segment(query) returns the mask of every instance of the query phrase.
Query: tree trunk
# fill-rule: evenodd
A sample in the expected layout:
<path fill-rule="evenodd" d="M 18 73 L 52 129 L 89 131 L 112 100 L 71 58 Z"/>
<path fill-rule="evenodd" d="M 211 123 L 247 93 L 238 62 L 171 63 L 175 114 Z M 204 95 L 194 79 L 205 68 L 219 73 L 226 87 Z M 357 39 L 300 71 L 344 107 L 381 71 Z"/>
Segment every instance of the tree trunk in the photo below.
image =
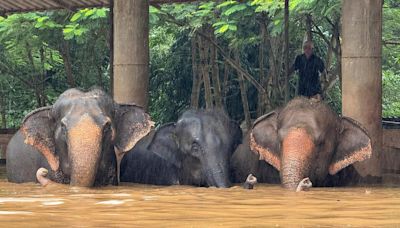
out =
<path fill-rule="evenodd" d="M 227 94 L 229 90 L 228 89 L 229 73 L 229 65 L 226 60 L 225 62 L 224 60 L 224 70 L 223 87 L 223 96 L 225 107 L 227 106 Z"/>
<path fill-rule="evenodd" d="M 215 105 L 218 107 L 222 107 L 222 102 L 221 91 L 219 75 L 218 60 L 218 53 L 215 46 L 213 45 L 211 48 L 210 59 L 211 57 L 212 71 L 212 82 L 214 90 L 214 97 Z M 214 39 L 214 38 L 215 37 L 211 38 Z"/>
<path fill-rule="evenodd" d="M 200 86 L 200 82 L 199 78 L 200 74 L 198 74 L 197 55 L 197 44 L 196 39 L 197 39 L 196 35 L 194 35 L 191 40 L 191 48 L 192 68 L 192 84 L 191 103 L 191 107 L 197 109 L 199 106 Z"/>
<path fill-rule="evenodd" d="M 63 40 L 61 44 L 61 49 L 60 53 L 64 63 L 64 66 L 67 79 L 67 82 L 70 88 L 72 88 L 76 86 L 72 71 L 72 66 L 70 58 L 69 50 L 69 46 L 67 41 Z"/>
<path fill-rule="evenodd" d="M 238 71 L 237 73 L 238 75 L 238 80 L 240 88 L 241 93 L 241 97 L 245 119 L 247 129 L 250 129 L 251 125 L 251 119 L 247 97 L 247 89 L 244 83 L 244 77 L 242 73 Z M 237 64 L 240 64 L 240 58 L 238 50 L 235 50 L 235 57 Z"/>
<path fill-rule="evenodd" d="M 37 70 L 34 61 L 32 50 L 30 45 L 27 41 L 26 43 L 26 48 L 28 60 L 30 65 L 31 65 L 32 69 L 31 73 L 31 77 L 33 88 L 32 88 L 34 91 L 37 103 L 37 108 L 42 107 L 44 102 L 43 101 L 44 94 L 41 88 L 40 87 L 40 80 L 38 80 L 39 76 L 41 76 L 41 73 L 37 73 Z"/>
<path fill-rule="evenodd" d="M 45 51 L 43 47 L 40 50 L 41 69 L 40 77 L 39 88 L 41 99 L 41 107 L 46 106 L 46 102 L 45 85 L 46 72 L 45 67 Z"/>
<path fill-rule="evenodd" d="M 261 40 L 259 46 L 259 70 L 260 84 L 265 88 L 263 89 L 267 90 L 266 80 L 264 72 L 264 53 L 265 33 L 265 28 L 262 24 L 260 27 L 260 32 Z M 258 91 L 258 101 L 257 112 L 257 116 L 261 116 L 265 111 L 267 96 L 266 97 L 267 92 L 264 93 L 260 91 Z"/>
<path fill-rule="evenodd" d="M 7 128 L 6 109 L 6 98 L 4 93 L 2 92 L 4 91 L 0 91 L 0 108 L 1 124 L 1 128 Z"/>
<path fill-rule="evenodd" d="M 313 40 L 312 27 L 312 18 L 311 14 L 306 14 L 306 39 L 307 41 L 311 41 Z"/>
<path fill-rule="evenodd" d="M 334 49 L 333 49 L 335 53 L 337 61 L 337 70 L 340 83 L 340 88 L 342 92 L 342 53 L 340 35 L 340 19 L 338 18 L 335 22 L 335 27 L 334 32 L 336 40 L 335 44 L 336 44 Z"/>
<path fill-rule="evenodd" d="M 206 105 L 206 109 L 209 109 L 213 107 L 212 97 L 211 90 L 211 86 L 210 77 L 209 73 L 210 73 L 208 60 L 209 56 L 209 51 L 210 47 L 204 43 L 206 43 L 200 36 L 198 40 L 199 45 L 200 59 L 202 71 L 202 77 L 204 81 L 205 95 Z"/>
<path fill-rule="evenodd" d="M 97 65 L 96 67 L 97 69 L 98 83 L 100 87 L 104 89 L 103 86 L 104 82 L 103 84 L 103 80 L 102 73 L 103 75 L 102 69 L 100 65 Z"/>
<path fill-rule="evenodd" d="M 269 103 L 271 107 L 269 108 L 274 108 L 280 104 L 279 89 L 279 85 L 278 81 L 279 71 L 277 65 L 278 67 L 279 62 L 277 56 L 278 56 L 276 52 L 274 50 L 275 45 L 273 43 L 272 37 L 268 31 L 268 24 L 264 23 L 263 23 L 265 31 L 265 43 L 266 47 L 265 47 L 268 53 L 269 75 L 267 82 L 266 82 L 269 88 L 267 96 L 268 96 Z"/>

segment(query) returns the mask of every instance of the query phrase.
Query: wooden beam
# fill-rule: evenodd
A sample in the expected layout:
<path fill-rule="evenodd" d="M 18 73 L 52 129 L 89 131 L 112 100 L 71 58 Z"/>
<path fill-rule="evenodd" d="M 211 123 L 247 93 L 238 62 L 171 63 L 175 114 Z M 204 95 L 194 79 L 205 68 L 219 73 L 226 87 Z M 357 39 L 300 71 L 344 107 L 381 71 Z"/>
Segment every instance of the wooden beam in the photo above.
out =
<path fill-rule="evenodd" d="M 71 6 L 62 0 L 53 0 L 51 1 L 66 9 L 72 11 L 73 9 Z"/>
<path fill-rule="evenodd" d="M 150 0 L 150 4 L 152 5 L 155 4 L 153 5 L 164 4 L 181 3 L 187 3 L 194 2 L 198 1 L 196 2 L 200 2 L 203 0 Z"/>
<path fill-rule="evenodd" d="M 85 5 L 80 5 L 73 2 L 68 1 L 64 0 L 49 0 L 52 2 L 57 4 L 58 6 L 41 1 L 37 0 L 36 1 L 26 2 L 26 0 L 13 0 L 15 1 L 7 0 L 2 0 L 0 3 L 0 12 L 3 14 L 15 13 L 36 11 L 57 10 L 65 9 L 73 11 L 77 9 L 83 8 L 108 7 L 110 6 L 110 0 L 105 4 L 97 4 L 90 1 L 81 0 L 82 4 L 88 3 Z M 163 4 L 184 3 L 200 2 L 204 2 L 206 0 L 149 0 L 149 4 L 156 6 Z M 28 8 L 28 4 L 32 6 Z"/>

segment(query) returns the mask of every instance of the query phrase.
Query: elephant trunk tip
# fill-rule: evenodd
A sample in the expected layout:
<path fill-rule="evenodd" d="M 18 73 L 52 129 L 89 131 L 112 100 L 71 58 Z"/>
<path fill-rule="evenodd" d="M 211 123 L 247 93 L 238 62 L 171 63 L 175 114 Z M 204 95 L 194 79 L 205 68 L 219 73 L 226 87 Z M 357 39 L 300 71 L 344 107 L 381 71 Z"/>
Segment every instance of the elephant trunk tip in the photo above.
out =
<path fill-rule="evenodd" d="M 255 184 L 257 184 L 257 179 L 253 174 L 249 174 L 243 186 L 244 189 L 253 189 Z"/>
<path fill-rule="evenodd" d="M 45 168 L 42 167 L 38 169 L 36 173 L 36 177 L 38 182 L 43 186 L 47 186 L 50 182 L 50 180 L 46 177 L 48 174 L 48 170 Z"/>

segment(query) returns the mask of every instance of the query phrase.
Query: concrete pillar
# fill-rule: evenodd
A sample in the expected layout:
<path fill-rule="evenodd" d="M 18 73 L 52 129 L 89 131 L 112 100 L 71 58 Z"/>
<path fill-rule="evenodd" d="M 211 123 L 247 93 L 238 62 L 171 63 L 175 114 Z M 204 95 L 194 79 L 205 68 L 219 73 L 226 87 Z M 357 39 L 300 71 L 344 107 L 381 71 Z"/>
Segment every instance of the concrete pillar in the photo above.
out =
<path fill-rule="evenodd" d="M 382 31 L 382 0 L 343 0 L 342 11 L 342 37 L 343 41 L 342 50 L 342 105 L 343 115 L 353 118 L 362 124 L 368 131 L 372 139 L 373 153 L 371 159 L 356 165 L 356 169 L 363 175 L 381 176 L 381 170 L 380 159 L 382 151 L 382 129 L 381 125 L 382 107 L 382 84 L 381 55 L 382 49 L 381 45 Z"/>
<path fill-rule="evenodd" d="M 113 37 L 114 47 L 113 63 L 114 75 L 113 95 L 116 102 L 121 103 L 134 103 L 147 108 L 148 98 L 149 70 L 149 0 L 114 0 L 113 7 L 113 27 L 114 33 Z"/>

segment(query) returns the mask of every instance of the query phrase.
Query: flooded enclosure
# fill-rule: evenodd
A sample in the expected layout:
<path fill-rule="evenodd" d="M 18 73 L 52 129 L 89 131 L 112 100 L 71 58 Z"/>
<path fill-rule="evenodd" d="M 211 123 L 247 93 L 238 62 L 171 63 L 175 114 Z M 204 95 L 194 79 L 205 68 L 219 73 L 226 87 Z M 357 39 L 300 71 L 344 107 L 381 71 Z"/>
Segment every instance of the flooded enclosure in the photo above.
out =
<path fill-rule="evenodd" d="M 400 223 L 400 192 L 398 188 L 369 187 L 343 188 L 313 188 L 307 192 L 292 192 L 283 190 L 279 185 L 257 184 L 254 190 L 246 190 L 238 186 L 226 189 L 208 188 L 198 188 L 187 186 L 173 186 L 167 187 L 139 185 L 125 185 L 116 187 L 88 188 L 71 187 L 66 185 L 42 187 L 38 184 L 32 183 L 18 184 L 8 183 L 6 179 L 4 165 L 1 169 L 0 192 L 0 222 L 3 227 L 66 226 L 77 226 L 81 227 L 92 226 L 98 227 L 105 226 L 130 227 L 134 225 L 142 226 L 183 227 L 256 227 L 263 226 L 304 227 L 327 226 L 370 227 L 382 226 L 389 227 L 397 227 Z"/>
<path fill-rule="evenodd" d="M 0 0 L 0 227 L 276 227 L 400 227 L 400 66 L 399 62 L 400 6 L 398 0 L 266 1 L 156 0 L 64 0 L 50 1 Z"/>

